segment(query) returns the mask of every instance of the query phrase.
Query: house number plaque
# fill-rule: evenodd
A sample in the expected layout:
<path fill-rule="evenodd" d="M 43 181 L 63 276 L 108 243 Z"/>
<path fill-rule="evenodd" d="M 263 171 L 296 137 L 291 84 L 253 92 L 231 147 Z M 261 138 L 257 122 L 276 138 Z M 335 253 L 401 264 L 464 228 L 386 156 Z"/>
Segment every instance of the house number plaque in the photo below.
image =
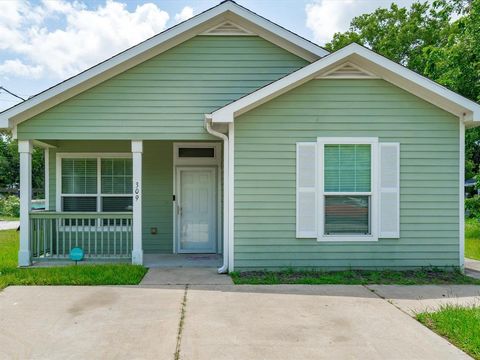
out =
<path fill-rule="evenodd" d="M 140 192 L 139 183 L 140 182 L 136 182 L 135 189 L 135 200 L 138 201 Z"/>

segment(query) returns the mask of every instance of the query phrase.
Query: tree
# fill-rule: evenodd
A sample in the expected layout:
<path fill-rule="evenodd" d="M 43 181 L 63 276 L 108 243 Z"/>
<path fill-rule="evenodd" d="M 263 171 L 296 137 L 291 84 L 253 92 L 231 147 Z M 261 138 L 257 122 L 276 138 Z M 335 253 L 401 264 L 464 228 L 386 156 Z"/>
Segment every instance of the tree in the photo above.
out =
<path fill-rule="evenodd" d="M 335 34 L 332 41 L 325 46 L 332 52 L 353 42 L 364 45 L 381 54 L 475 101 L 480 101 L 480 0 L 441 0 L 430 3 L 415 3 L 408 9 L 392 4 L 389 9 L 379 8 L 372 13 L 359 16 L 352 19 L 348 32 Z M 466 177 L 469 178 L 480 171 L 480 129 L 476 128 L 466 131 Z"/>
<path fill-rule="evenodd" d="M 18 142 L 14 140 L 9 132 L 2 132 L 0 135 L 1 139 L 0 144 L 0 188 L 5 189 L 17 189 L 19 186 L 19 163 Z M 40 149 L 34 147 L 32 154 L 32 187 L 35 189 L 40 189 L 44 187 L 44 152 Z"/>

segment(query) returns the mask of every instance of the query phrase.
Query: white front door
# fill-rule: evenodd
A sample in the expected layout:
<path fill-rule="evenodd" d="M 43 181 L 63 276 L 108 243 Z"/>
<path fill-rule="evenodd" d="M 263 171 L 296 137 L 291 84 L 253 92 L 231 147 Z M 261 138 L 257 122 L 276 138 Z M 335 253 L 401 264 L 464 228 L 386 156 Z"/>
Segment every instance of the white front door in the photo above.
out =
<path fill-rule="evenodd" d="M 176 174 L 176 187 L 177 191 L 176 212 L 176 219 L 177 251 L 180 253 L 216 253 L 216 234 L 217 230 L 216 221 L 216 169 L 208 167 L 177 167 Z"/>

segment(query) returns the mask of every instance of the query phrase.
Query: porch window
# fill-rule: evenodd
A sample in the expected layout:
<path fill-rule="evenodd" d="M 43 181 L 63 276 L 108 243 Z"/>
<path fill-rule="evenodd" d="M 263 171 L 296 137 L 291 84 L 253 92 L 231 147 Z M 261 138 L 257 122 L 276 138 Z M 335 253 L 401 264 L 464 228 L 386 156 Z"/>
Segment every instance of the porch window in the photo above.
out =
<path fill-rule="evenodd" d="M 101 157 L 79 158 L 69 158 L 63 157 L 61 161 L 61 205 L 63 211 L 74 212 L 123 212 L 132 210 L 132 158 L 105 158 Z"/>

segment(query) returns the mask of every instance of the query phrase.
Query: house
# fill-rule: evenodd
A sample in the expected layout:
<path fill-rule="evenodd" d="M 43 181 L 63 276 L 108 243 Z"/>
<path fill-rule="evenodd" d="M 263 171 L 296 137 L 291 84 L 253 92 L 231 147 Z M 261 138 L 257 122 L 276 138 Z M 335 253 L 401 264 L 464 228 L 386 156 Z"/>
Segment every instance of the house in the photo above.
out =
<path fill-rule="evenodd" d="M 479 105 L 355 43 L 331 54 L 319 46 L 230 1 L 226 1 L 139 44 L 1 113 L 0 128 L 10 128 L 19 142 L 21 170 L 21 224 L 19 264 L 67 258 L 71 247 L 81 247 L 89 259 L 131 258 L 132 263 L 142 264 L 146 254 L 223 253 L 221 272 L 252 269 L 305 268 L 339 269 L 352 268 L 387 268 L 404 269 L 426 266 L 463 267 L 464 131 L 480 122 Z M 47 211 L 31 212 L 31 153 L 33 145 L 45 147 Z"/>

